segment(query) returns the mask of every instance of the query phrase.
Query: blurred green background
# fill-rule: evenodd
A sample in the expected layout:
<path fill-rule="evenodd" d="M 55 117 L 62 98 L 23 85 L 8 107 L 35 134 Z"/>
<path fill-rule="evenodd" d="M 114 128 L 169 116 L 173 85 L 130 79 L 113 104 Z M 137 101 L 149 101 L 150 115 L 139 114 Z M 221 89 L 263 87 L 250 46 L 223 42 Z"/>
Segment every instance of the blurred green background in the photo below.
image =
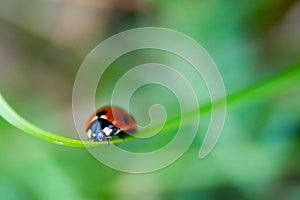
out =
<path fill-rule="evenodd" d="M 67 137 L 78 138 L 73 122 L 72 113 L 72 89 L 77 70 L 86 55 L 100 42 L 110 36 L 127 29 L 148 26 L 156 26 L 174 29 L 192 37 L 206 49 L 219 67 L 228 94 L 238 91 L 285 69 L 289 65 L 299 61 L 300 49 L 300 2 L 295 0 L 235 1 L 200 1 L 116 0 L 112 1 L 80 0 L 73 1 L 61 0 L 31 0 L 27 1 L 1 0 L 0 5 L 0 80 L 1 92 L 12 107 L 25 118 L 39 126 Z M 196 139 L 186 153 L 173 164 L 161 170 L 145 174 L 131 174 L 119 172 L 109 168 L 99 162 L 85 150 L 55 145 L 38 139 L 22 132 L 0 118 L 1 145 L 0 150 L 0 199 L 169 199 L 300 199 L 300 163 L 299 159 L 300 147 L 300 83 L 264 99 L 241 101 L 229 106 L 224 130 L 218 143 L 209 156 L 202 160 L 197 157 L 203 135 L 200 130 Z M 141 55 L 132 55 L 116 63 L 108 73 L 112 79 L 106 80 L 105 88 L 97 92 L 97 98 L 100 102 L 105 100 L 118 74 L 125 69 L 119 66 L 135 66 L 140 60 L 144 62 L 151 53 L 145 52 Z M 132 111 L 147 111 L 149 104 L 157 102 L 155 98 L 145 100 L 137 93 L 137 98 L 133 97 Z M 173 99 L 167 108 L 170 113 L 178 112 L 177 102 Z M 175 98 L 166 93 L 160 100 L 164 103 L 164 99 Z M 130 149 L 132 142 L 125 142 L 121 145 Z M 209 115 L 202 115 L 204 125 L 209 119 Z M 155 149 L 162 144 L 153 143 L 149 145 Z M 172 59 L 171 63 L 180 65 L 180 61 Z M 151 94 L 151 90 L 160 90 L 153 88 L 146 91 Z"/>

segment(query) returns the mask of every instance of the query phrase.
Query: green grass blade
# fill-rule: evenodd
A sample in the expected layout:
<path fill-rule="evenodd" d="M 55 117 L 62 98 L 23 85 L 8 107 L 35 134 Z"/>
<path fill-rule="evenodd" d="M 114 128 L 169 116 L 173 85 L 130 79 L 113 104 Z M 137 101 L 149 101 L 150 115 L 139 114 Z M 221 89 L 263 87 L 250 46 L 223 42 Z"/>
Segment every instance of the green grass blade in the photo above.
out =
<path fill-rule="evenodd" d="M 300 78 L 300 61 L 289 68 L 285 71 L 273 76 L 266 80 L 258 83 L 245 89 L 233 94 L 227 96 L 227 104 L 232 104 L 236 102 L 245 101 L 245 100 L 252 101 L 261 99 L 269 97 L 295 84 L 299 84 Z M 107 144 L 107 142 L 95 142 L 83 141 L 75 139 L 64 137 L 54 133 L 49 132 L 38 127 L 29 122 L 16 113 L 5 100 L 0 93 L 0 113 L 3 118 L 8 122 L 17 128 L 25 132 L 43 140 L 60 145 L 66 146 L 77 147 L 93 146 L 103 144 Z M 180 120 L 181 116 L 177 116 L 169 119 L 165 122 L 162 132 L 171 130 L 176 129 Z M 202 113 L 211 111 L 212 104 L 217 107 L 218 103 L 219 102 L 215 102 L 200 106 Z M 141 130 L 136 134 L 145 135 L 156 129 L 158 125 Z M 184 113 L 182 117 L 192 117 L 200 112 L 200 110 L 196 110 L 188 113 Z M 131 137 L 125 140 L 117 139 L 110 142 L 115 143 L 135 139 Z"/>
<path fill-rule="evenodd" d="M 54 133 L 49 132 L 38 127 L 32 124 L 23 118 L 14 111 L 0 94 L 0 113 L 3 118 L 8 122 L 17 128 L 36 137 L 46 141 L 60 145 L 66 146 L 79 147 L 84 147 L 85 143 L 87 145 L 94 145 L 98 143 L 93 142 L 87 142 L 79 140 L 64 137 Z"/>

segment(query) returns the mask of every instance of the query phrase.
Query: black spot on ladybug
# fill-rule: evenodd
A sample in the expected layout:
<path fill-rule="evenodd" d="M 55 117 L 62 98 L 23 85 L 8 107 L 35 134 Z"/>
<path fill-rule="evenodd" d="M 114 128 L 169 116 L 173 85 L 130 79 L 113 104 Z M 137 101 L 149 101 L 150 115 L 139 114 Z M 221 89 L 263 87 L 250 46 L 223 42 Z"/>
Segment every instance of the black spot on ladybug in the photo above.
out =
<path fill-rule="evenodd" d="M 129 124 L 129 120 L 128 117 L 125 117 L 123 118 L 125 123 L 128 125 Z"/>

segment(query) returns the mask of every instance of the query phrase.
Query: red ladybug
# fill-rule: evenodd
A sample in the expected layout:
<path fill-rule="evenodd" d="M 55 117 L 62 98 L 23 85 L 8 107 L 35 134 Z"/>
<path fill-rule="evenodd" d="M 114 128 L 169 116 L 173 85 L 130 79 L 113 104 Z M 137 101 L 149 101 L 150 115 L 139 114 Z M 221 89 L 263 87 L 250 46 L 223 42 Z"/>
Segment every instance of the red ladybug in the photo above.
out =
<path fill-rule="evenodd" d="M 130 116 L 127 112 L 120 108 L 115 106 L 106 106 L 97 110 L 89 119 L 86 124 L 86 133 L 88 137 L 90 140 L 99 141 L 109 141 L 112 137 L 113 136 L 118 134 L 120 137 L 124 137 L 125 132 L 126 133 L 132 133 L 136 131 L 136 124 L 134 120 L 131 115 Z"/>

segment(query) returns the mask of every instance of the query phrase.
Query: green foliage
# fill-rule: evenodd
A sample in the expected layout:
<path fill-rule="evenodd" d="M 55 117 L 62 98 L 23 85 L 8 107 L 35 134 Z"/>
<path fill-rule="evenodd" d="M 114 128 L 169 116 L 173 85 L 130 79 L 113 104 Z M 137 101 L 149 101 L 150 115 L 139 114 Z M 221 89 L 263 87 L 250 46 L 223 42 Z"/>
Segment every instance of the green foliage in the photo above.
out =
<path fill-rule="evenodd" d="M 299 70 L 299 1 L 294 0 L 282 1 L 196 1 L 160 0 L 126 1 L 126 5 L 107 2 L 96 3 L 89 1 L 63 2 L 59 1 L 26 1 L 2 0 L 0 4 L 0 91 L 9 104 L 0 96 L 0 128 L 1 136 L 0 159 L 0 199 L 148 199 L 299 199 L 299 178 L 300 170 L 299 151 L 300 87 Z M 190 36 L 204 47 L 216 63 L 222 75 L 226 89 L 228 106 L 226 122 L 221 137 L 211 154 L 201 161 L 197 157 L 210 116 L 211 104 L 207 104 L 209 95 L 199 86 L 198 97 L 201 101 L 201 113 L 200 129 L 193 143 L 181 158 L 166 168 L 153 173 L 139 175 L 122 173 L 105 166 L 93 157 L 89 152 L 82 148 L 84 143 L 89 145 L 100 144 L 72 139 L 78 137 L 73 125 L 71 110 L 72 88 L 75 75 L 83 59 L 94 46 L 109 36 L 127 29 L 146 26 L 159 26 L 174 29 Z M 155 140 L 147 142 L 137 139 L 115 140 L 119 147 L 133 151 L 140 152 L 150 149 L 157 149 L 174 137 L 180 118 L 176 115 L 168 116 L 165 127 Z M 122 73 L 134 66 L 148 59 L 149 51 L 144 58 L 130 54 L 128 58 L 115 63 L 108 71 L 103 84 L 99 83 L 96 99 L 97 104 L 106 103 L 115 82 Z M 141 115 L 143 125 L 148 123 L 148 106 L 156 102 L 156 98 L 145 98 L 139 93 L 134 96 L 130 106 L 133 116 Z M 168 101 L 169 95 L 160 95 L 159 102 L 167 102 L 168 114 L 177 113 L 176 101 Z M 172 56 L 165 58 L 178 68 L 186 64 Z M 136 133 L 142 135 L 154 131 L 154 126 Z M 183 114 L 187 117 L 198 114 L 199 110 L 194 110 Z"/>
<path fill-rule="evenodd" d="M 247 100 L 255 100 L 272 96 L 272 95 L 277 93 L 288 87 L 289 87 L 297 83 L 300 77 L 300 62 L 290 67 L 284 72 L 274 76 L 260 83 L 254 85 L 248 88 L 234 94 L 231 94 L 227 99 L 228 104 L 230 104 L 238 101 L 239 102 Z M 84 141 L 63 137 L 58 134 L 52 133 L 42 129 L 32 124 L 23 118 L 14 111 L 8 104 L 0 93 L 0 108 L 1 116 L 17 128 L 21 129 L 25 132 L 30 134 L 43 140 L 54 143 L 59 145 L 76 147 L 93 146 L 101 144 L 106 144 L 106 142 L 90 142 Z M 178 120 L 180 120 L 181 116 L 178 116 L 168 120 L 164 124 L 163 131 L 167 131 L 177 129 L 178 124 Z M 137 134 L 141 136 L 156 130 L 162 124 L 158 124 L 143 130 L 139 130 Z M 218 102 L 212 102 L 212 104 L 201 106 L 200 104 L 201 113 L 210 111 L 212 105 L 218 105 Z M 190 117 L 199 112 L 198 110 L 194 110 L 189 113 L 184 113 L 182 117 Z M 126 140 L 116 139 L 111 141 L 114 143 L 117 142 L 126 141 Z"/>

